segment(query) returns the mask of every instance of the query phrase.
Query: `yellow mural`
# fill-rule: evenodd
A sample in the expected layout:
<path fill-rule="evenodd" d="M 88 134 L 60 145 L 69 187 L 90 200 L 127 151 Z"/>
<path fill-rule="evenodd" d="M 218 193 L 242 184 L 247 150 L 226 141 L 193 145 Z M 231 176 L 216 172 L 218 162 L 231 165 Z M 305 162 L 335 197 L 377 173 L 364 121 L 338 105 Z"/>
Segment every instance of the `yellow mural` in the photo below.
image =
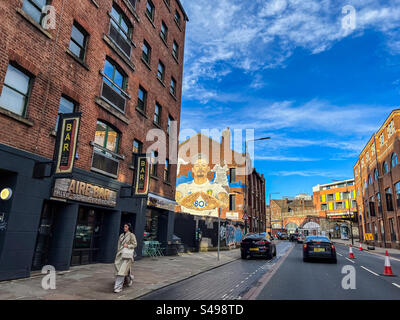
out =
<path fill-rule="evenodd" d="M 218 217 L 218 208 L 224 208 L 228 207 L 229 197 L 228 193 L 222 185 L 218 183 L 212 182 L 208 179 L 211 169 L 206 158 L 200 154 L 192 160 L 191 173 L 193 180 L 187 183 L 182 183 L 176 186 L 176 201 L 181 207 L 181 211 L 184 212 L 196 215 L 200 215 Z"/>

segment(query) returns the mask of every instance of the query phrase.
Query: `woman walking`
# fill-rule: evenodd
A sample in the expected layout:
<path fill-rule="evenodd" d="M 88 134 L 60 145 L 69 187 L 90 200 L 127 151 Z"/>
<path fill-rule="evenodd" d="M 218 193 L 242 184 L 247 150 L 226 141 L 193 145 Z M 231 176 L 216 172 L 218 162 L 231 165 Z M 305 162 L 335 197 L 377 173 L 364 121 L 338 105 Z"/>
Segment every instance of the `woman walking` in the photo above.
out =
<path fill-rule="evenodd" d="M 134 276 L 133 276 L 131 268 L 134 260 L 134 250 L 137 246 L 136 238 L 132 231 L 131 223 L 124 224 L 124 232 L 120 235 L 118 243 L 118 249 L 115 260 L 116 278 L 114 288 L 114 292 L 117 293 L 121 292 L 125 281 L 125 279 L 129 287 L 132 285 Z"/>

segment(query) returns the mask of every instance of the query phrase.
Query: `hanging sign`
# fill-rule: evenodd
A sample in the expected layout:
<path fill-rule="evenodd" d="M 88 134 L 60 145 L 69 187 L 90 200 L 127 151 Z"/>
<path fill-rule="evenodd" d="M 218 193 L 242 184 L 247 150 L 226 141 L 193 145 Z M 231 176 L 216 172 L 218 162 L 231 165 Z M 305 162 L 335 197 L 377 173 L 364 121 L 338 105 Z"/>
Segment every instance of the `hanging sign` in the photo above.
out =
<path fill-rule="evenodd" d="M 138 195 L 147 195 L 149 190 L 149 180 L 150 168 L 148 158 L 146 155 L 139 155 L 137 156 L 136 175 L 136 183 L 135 194 Z"/>
<path fill-rule="evenodd" d="M 57 141 L 56 148 L 57 152 L 55 160 L 56 165 L 55 174 L 66 173 L 71 173 L 73 168 L 75 157 L 78 134 L 80 122 L 81 113 L 72 113 L 68 114 L 61 114 L 60 117 L 58 127 Z"/>

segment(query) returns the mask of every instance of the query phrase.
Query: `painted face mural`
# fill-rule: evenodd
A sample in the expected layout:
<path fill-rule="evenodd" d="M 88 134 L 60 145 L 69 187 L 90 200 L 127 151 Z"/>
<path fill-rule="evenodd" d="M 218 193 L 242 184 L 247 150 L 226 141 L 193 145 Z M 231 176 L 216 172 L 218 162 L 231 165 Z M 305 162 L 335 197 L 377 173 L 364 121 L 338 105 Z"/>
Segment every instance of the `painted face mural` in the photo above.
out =
<path fill-rule="evenodd" d="M 176 195 L 176 201 L 181 207 L 182 211 L 190 214 L 208 216 L 218 217 L 218 208 L 224 208 L 228 207 L 229 197 L 228 193 L 221 183 L 211 182 L 208 177 L 211 173 L 211 169 L 207 161 L 204 156 L 198 155 L 194 160 L 190 170 L 191 174 L 193 180 L 186 183 L 177 184 Z"/>

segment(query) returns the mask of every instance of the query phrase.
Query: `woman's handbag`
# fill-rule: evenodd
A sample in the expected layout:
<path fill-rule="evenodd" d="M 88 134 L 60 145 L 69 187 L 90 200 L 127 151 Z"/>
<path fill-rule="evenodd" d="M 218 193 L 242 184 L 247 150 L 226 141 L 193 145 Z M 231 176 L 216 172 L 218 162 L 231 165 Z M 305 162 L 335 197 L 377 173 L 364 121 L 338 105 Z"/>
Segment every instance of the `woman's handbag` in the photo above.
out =
<path fill-rule="evenodd" d="M 134 255 L 134 249 L 124 248 L 123 247 L 122 252 L 121 258 L 124 259 L 133 259 Z"/>

